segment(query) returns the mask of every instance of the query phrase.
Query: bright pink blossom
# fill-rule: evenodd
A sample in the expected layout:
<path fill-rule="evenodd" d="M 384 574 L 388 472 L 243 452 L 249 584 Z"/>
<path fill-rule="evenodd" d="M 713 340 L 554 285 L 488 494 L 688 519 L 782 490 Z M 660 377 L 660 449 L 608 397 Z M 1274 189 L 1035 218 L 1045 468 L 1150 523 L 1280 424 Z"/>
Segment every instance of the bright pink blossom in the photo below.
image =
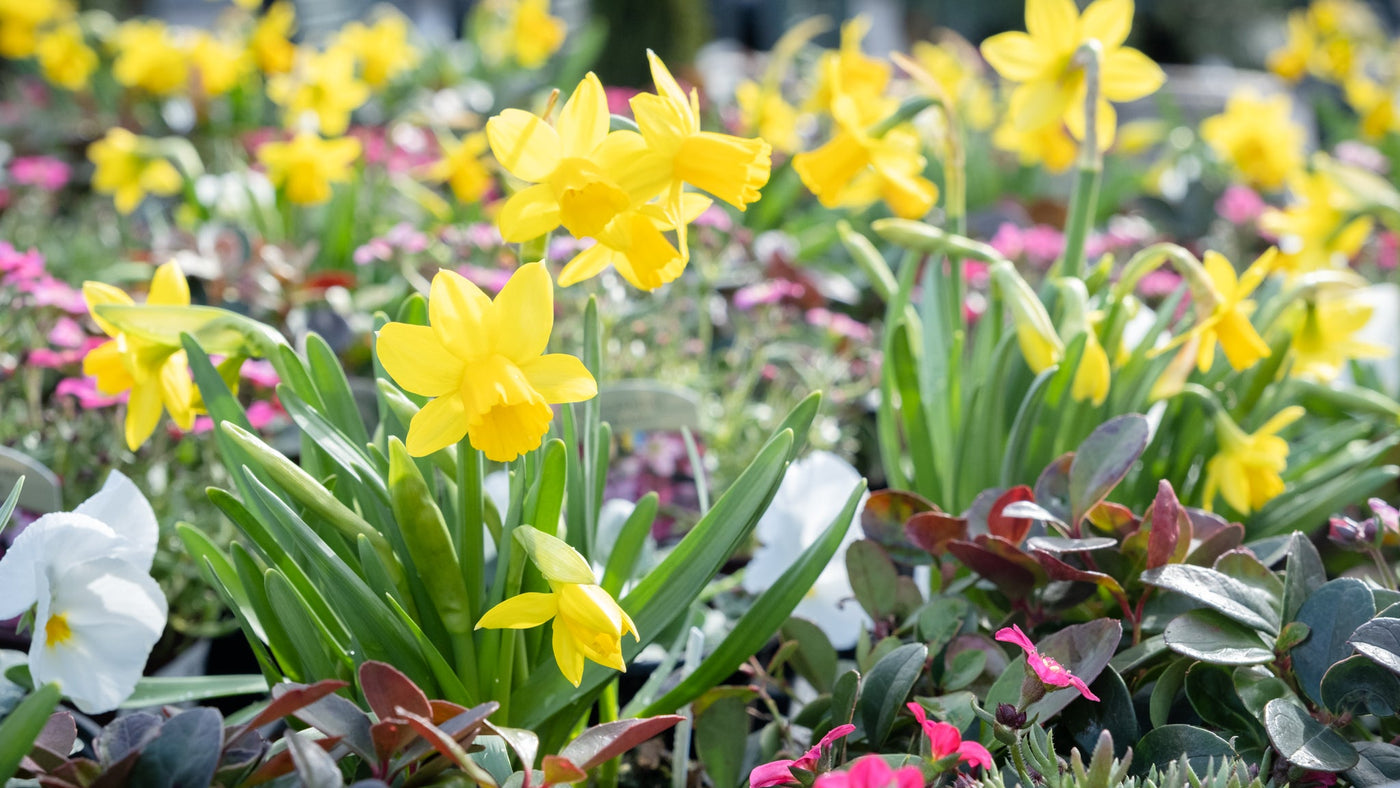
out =
<path fill-rule="evenodd" d="M 280 383 L 280 378 L 271 362 L 261 359 L 251 359 L 244 362 L 240 370 L 240 376 L 256 386 L 267 388 L 274 388 Z"/>
<path fill-rule="evenodd" d="M 77 348 L 82 346 L 88 337 L 87 333 L 78 322 L 64 315 L 57 320 L 48 335 L 48 340 L 51 344 L 61 348 Z"/>
<path fill-rule="evenodd" d="M 962 740 L 960 731 L 954 726 L 945 722 L 938 722 L 928 719 L 922 706 L 915 702 L 908 702 L 907 707 L 913 713 L 929 740 L 931 748 L 931 759 L 936 761 L 954 754 L 959 755 L 959 761 L 987 769 L 991 769 L 991 757 L 989 751 L 979 743 Z"/>
<path fill-rule="evenodd" d="M 924 781 L 923 774 L 917 766 L 906 766 L 897 770 L 893 769 L 878 755 L 868 755 L 854 762 L 849 771 L 843 772 L 829 772 L 818 777 L 814 784 L 814 788 L 922 788 Z"/>
<path fill-rule="evenodd" d="M 95 379 L 86 377 L 74 377 L 60 380 L 55 391 L 56 396 L 71 396 L 76 398 L 80 407 L 86 410 L 105 408 L 126 401 L 129 391 L 116 395 L 104 395 L 97 390 Z"/>
<path fill-rule="evenodd" d="M 792 773 L 792 768 L 815 773 L 824 750 L 836 740 L 844 737 L 855 731 L 855 725 L 847 724 L 832 729 L 813 747 L 801 757 L 795 760 L 780 760 L 757 766 L 750 772 L 750 788 L 766 788 L 798 782 Z"/>
<path fill-rule="evenodd" d="M 36 186 L 46 191 L 53 192 L 61 189 L 70 181 L 71 169 L 68 164 L 56 158 L 44 156 L 16 157 L 10 164 L 9 173 L 15 182 L 25 185 Z"/>
<path fill-rule="evenodd" d="M 1015 644 L 1024 650 L 1026 654 L 1027 664 L 1045 687 L 1053 689 L 1059 689 L 1067 687 L 1074 687 L 1088 700 L 1099 701 L 1098 697 L 1093 694 L 1082 679 L 1073 675 L 1055 660 L 1039 653 L 1035 646 L 1017 624 L 1000 630 L 995 635 L 996 640 Z"/>
<path fill-rule="evenodd" d="M 1246 186 L 1235 184 L 1226 188 L 1215 204 L 1215 209 L 1218 214 L 1232 224 L 1245 225 L 1252 223 L 1263 213 L 1267 206 L 1259 194 Z"/>
<path fill-rule="evenodd" d="M 1381 270 L 1390 271 L 1396 269 L 1400 261 L 1400 236 L 1392 232 L 1382 232 L 1379 236 L 1379 241 L 1376 261 L 1377 265 Z"/>

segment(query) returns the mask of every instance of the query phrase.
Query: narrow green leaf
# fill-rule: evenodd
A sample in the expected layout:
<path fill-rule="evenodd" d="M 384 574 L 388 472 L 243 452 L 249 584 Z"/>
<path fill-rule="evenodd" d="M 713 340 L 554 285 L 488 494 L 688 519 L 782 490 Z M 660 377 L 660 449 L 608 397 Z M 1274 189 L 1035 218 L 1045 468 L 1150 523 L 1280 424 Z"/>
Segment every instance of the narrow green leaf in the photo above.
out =
<path fill-rule="evenodd" d="M 242 695 L 265 695 L 268 691 L 267 679 L 259 674 L 182 677 L 144 677 L 139 680 L 134 691 L 119 707 L 124 709 L 145 708 L 193 702 L 214 698 Z"/>
<path fill-rule="evenodd" d="M 33 747 L 33 743 L 44 728 L 62 696 L 57 684 L 50 683 L 45 685 L 26 697 L 0 724 L 0 783 L 6 782 L 15 775 L 21 761 Z"/>

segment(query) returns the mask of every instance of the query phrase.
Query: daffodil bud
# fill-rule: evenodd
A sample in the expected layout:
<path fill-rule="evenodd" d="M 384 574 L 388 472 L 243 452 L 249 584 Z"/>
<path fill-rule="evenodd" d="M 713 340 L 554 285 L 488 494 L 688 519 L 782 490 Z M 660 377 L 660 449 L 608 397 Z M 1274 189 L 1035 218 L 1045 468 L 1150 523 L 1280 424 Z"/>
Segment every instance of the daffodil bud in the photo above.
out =
<path fill-rule="evenodd" d="M 991 276 L 1006 307 L 1010 310 L 1019 345 L 1030 368 L 1037 374 L 1061 361 L 1064 353 L 1063 345 L 1044 306 L 1031 288 L 1010 263 L 1005 261 L 992 265 Z"/>

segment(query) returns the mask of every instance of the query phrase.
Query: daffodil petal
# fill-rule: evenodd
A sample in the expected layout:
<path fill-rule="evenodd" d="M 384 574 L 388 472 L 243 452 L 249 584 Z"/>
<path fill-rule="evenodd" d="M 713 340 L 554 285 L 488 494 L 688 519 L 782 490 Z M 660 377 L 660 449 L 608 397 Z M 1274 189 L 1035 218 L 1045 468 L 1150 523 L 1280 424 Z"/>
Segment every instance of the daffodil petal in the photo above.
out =
<path fill-rule="evenodd" d="M 170 261 L 158 267 L 153 275 L 147 300 L 148 304 L 179 306 L 186 306 L 190 304 L 190 295 L 186 278 L 176 262 Z"/>
<path fill-rule="evenodd" d="M 994 69 L 1006 80 L 1019 83 L 1030 82 L 1040 77 L 1046 69 L 1047 60 L 1030 36 L 1020 31 L 1009 31 L 992 36 L 983 41 L 980 48 L 983 56 Z"/>
<path fill-rule="evenodd" d="M 421 396 L 436 397 L 453 393 L 460 389 L 465 366 L 463 361 L 440 342 L 437 334 L 429 327 L 394 322 L 384 325 L 378 333 L 375 347 L 377 356 L 384 369 L 399 386 Z"/>
<path fill-rule="evenodd" d="M 1141 52 L 1132 48 L 1120 48 L 1107 55 L 1101 67 L 1101 94 L 1110 101 L 1119 102 L 1133 101 L 1154 93 L 1164 84 L 1166 77 L 1161 67 Z"/>
<path fill-rule="evenodd" d="M 1134 12 L 1134 0 L 1095 0 L 1084 11 L 1080 19 L 1079 34 L 1081 39 L 1096 39 L 1103 45 L 1103 49 L 1110 52 L 1121 46 L 1127 38 L 1130 31 Z"/>
<path fill-rule="evenodd" d="M 1075 93 L 1068 87 L 1059 85 L 1026 84 L 1018 87 L 1012 93 L 1010 105 L 1011 116 L 1017 129 L 1024 131 L 1035 130 L 1051 123 L 1059 122 L 1070 108 Z"/>
<path fill-rule="evenodd" d="M 584 656 L 575 644 L 568 627 L 556 621 L 553 627 L 552 645 L 557 665 L 565 678 L 576 687 L 580 685 L 585 665 Z"/>
<path fill-rule="evenodd" d="M 412 419 L 406 441 L 406 447 L 410 455 L 416 457 L 427 456 L 459 441 L 467 434 L 468 423 L 462 398 L 448 394 L 429 401 Z"/>
<path fill-rule="evenodd" d="M 587 561 L 572 547 L 562 540 L 529 526 L 520 526 L 513 530 L 514 537 L 546 579 L 553 583 L 594 584 L 598 581 Z"/>
<path fill-rule="evenodd" d="M 545 351 L 552 328 L 553 318 L 552 284 L 548 271 L 542 263 L 531 263 L 520 267 L 511 277 L 493 302 L 494 324 L 496 328 L 496 351 L 518 365 L 537 357 Z"/>
<path fill-rule="evenodd" d="M 597 395 L 597 383 L 580 359 L 568 354 L 545 354 L 532 359 L 520 365 L 520 369 L 534 389 L 551 404 L 578 402 L 590 399 Z"/>
<path fill-rule="evenodd" d="M 1203 254 L 1202 262 L 1212 284 L 1221 298 L 1227 301 L 1231 300 L 1235 296 L 1238 282 L 1237 273 L 1229 260 L 1219 253 L 1213 250 L 1208 250 Z"/>
<path fill-rule="evenodd" d="M 558 165 L 560 159 L 561 141 L 555 130 L 539 117 L 519 109 L 509 108 L 488 120 L 486 127 L 488 141 L 495 157 L 509 173 L 525 181 L 536 183 L 546 180 Z"/>
<path fill-rule="evenodd" d="M 115 304 L 128 305 L 134 303 L 130 296 L 120 289 L 116 287 L 105 283 L 93 281 L 85 281 L 82 286 L 82 293 L 93 319 L 104 333 L 109 336 L 114 337 L 121 333 L 117 328 L 99 316 L 96 312 L 95 307 L 107 304 Z"/>
<path fill-rule="evenodd" d="M 1300 418 L 1305 414 L 1305 408 L 1295 405 L 1281 410 L 1262 425 L 1255 435 L 1263 434 L 1274 435 Z"/>
<path fill-rule="evenodd" d="M 658 94 L 664 98 L 684 105 L 688 104 L 688 98 L 685 93 L 680 87 L 665 65 L 655 53 L 648 49 L 647 54 L 651 73 Z"/>
<path fill-rule="evenodd" d="M 552 188 L 545 184 L 537 184 L 517 192 L 507 200 L 498 217 L 498 224 L 503 240 L 512 243 L 522 243 L 533 239 L 553 230 L 559 226 L 561 218 L 560 206 Z"/>
<path fill-rule="evenodd" d="M 161 393 L 159 385 L 155 381 L 151 381 L 133 386 L 127 405 L 124 433 L 128 448 L 135 452 L 150 437 L 158 423 L 162 412 Z"/>
<path fill-rule="evenodd" d="M 594 72 L 589 72 L 579 84 L 562 108 L 557 128 L 562 144 L 562 156 L 567 157 L 586 157 L 592 154 L 608 133 L 610 121 L 604 89 Z"/>
<path fill-rule="evenodd" d="M 186 355 L 182 350 L 170 355 L 159 368 L 159 382 L 161 398 L 165 408 L 169 411 L 173 421 L 183 430 L 187 431 L 192 428 L 194 419 L 193 402 L 194 390 L 190 375 Z"/>
<path fill-rule="evenodd" d="M 599 242 L 579 253 L 563 267 L 558 278 L 558 284 L 562 287 L 567 287 L 595 276 L 603 271 L 622 255 L 604 244 Z"/>
<path fill-rule="evenodd" d="M 1077 42 L 1075 38 L 1078 31 L 1079 12 L 1073 0 L 1027 0 L 1025 9 L 1026 27 L 1031 38 L 1048 43 L 1052 52 L 1059 53 L 1073 50 Z"/>
<path fill-rule="evenodd" d="M 100 392 L 110 395 L 118 394 L 131 388 L 135 381 L 125 367 L 119 348 L 119 343 L 115 340 L 110 340 L 88 351 L 83 360 L 83 374 L 96 378 L 96 386 Z"/>
<path fill-rule="evenodd" d="M 539 626 L 553 618 L 558 610 L 556 595 L 552 593 L 527 592 L 519 594 L 503 601 L 492 608 L 477 622 L 475 629 L 489 628 L 527 629 Z"/>
<path fill-rule="evenodd" d="M 490 344 L 489 321 L 491 301 L 475 284 L 455 272 L 444 269 L 436 274 L 431 284 L 429 302 L 429 322 L 441 345 L 449 349 L 460 358 L 469 358 L 482 354 Z"/>

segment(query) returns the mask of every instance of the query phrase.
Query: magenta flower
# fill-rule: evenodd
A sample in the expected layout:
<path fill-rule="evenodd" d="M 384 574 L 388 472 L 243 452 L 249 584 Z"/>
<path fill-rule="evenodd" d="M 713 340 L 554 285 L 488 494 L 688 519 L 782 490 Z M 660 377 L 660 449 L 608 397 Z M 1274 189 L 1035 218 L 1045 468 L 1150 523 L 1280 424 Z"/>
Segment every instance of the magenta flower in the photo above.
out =
<path fill-rule="evenodd" d="M 58 319 L 48 334 L 48 340 L 52 345 L 62 348 L 75 348 L 82 347 L 88 336 L 86 332 L 78 322 L 67 316 L 63 316 Z"/>
<path fill-rule="evenodd" d="M 251 359 L 244 362 L 240 370 L 241 377 L 256 386 L 267 388 L 275 388 L 280 382 L 280 378 L 271 362 L 261 359 Z"/>
<path fill-rule="evenodd" d="M 59 191 L 68 183 L 72 172 L 68 164 L 58 159 L 45 156 L 16 157 L 10 164 L 10 174 L 14 181 L 24 185 L 35 186 L 49 192 Z"/>
<path fill-rule="evenodd" d="M 832 729 L 813 747 L 801 757 L 795 760 L 780 760 L 757 766 L 750 772 L 750 788 L 765 788 L 799 782 L 792 773 L 793 768 L 814 773 L 822 756 L 822 752 L 836 740 L 844 737 L 855 731 L 855 725 L 847 724 Z"/>
<path fill-rule="evenodd" d="M 963 742 L 959 729 L 948 723 L 929 720 L 922 706 L 916 702 L 908 702 L 907 707 L 913 713 L 929 740 L 931 748 L 931 759 L 936 761 L 954 754 L 959 755 L 959 762 L 966 763 L 986 769 L 991 769 L 991 756 L 988 750 L 977 742 Z"/>
<path fill-rule="evenodd" d="M 896 770 L 891 768 L 879 755 L 868 755 L 857 760 L 848 772 L 829 772 L 818 777 L 814 784 L 814 788 L 922 788 L 924 781 L 921 771 L 916 766 L 906 766 Z"/>
<path fill-rule="evenodd" d="M 1026 652 L 1027 664 L 1047 689 L 1051 690 L 1074 687 L 1088 700 L 1099 702 L 1098 697 L 1093 694 L 1083 680 L 1073 675 L 1055 660 L 1040 654 L 1032 642 L 1016 624 L 1011 627 L 999 630 L 995 635 L 996 640 L 1015 644 Z"/>
<path fill-rule="evenodd" d="M 1232 224 L 1241 225 L 1249 224 L 1256 220 L 1268 206 L 1258 193 L 1246 186 L 1236 184 L 1227 187 L 1215 204 L 1215 209 L 1218 214 Z"/>
<path fill-rule="evenodd" d="M 130 392 L 123 392 L 118 395 L 105 395 L 97 391 L 94 378 L 84 377 L 76 377 L 60 379 L 55 391 L 56 396 L 70 396 L 75 397 L 80 407 L 86 410 L 101 409 L 126 401 Z"/>

